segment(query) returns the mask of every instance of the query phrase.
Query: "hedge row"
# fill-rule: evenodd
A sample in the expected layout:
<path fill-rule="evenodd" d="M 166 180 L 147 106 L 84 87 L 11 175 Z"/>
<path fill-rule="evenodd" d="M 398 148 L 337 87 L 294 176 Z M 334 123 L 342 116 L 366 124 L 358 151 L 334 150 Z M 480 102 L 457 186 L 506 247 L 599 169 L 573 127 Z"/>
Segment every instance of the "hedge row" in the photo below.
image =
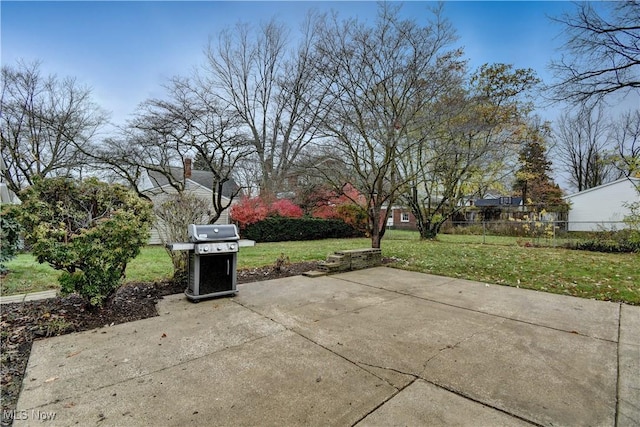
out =
<path fill-rule="evenodd" d="M 568 245 L 569 248 L 574 249 L 598 252 L 613 253 L 640 253 L 640 230 L 623 229 L 615 231 L 606 231 L 594 233 L 590 233 L 590 237 Z"/>
<path fill-rule="evenodd" d="M 260 242 L 296 241 L 309 240 L 315 240 L 327 238 L 339 238 L 362 237 L 362 233 L 343 221 L 334 219 L 302 218 L 269 217 L 259 222 L 247 226 L 242 233 L 243 237 L 252 240 Z"/>

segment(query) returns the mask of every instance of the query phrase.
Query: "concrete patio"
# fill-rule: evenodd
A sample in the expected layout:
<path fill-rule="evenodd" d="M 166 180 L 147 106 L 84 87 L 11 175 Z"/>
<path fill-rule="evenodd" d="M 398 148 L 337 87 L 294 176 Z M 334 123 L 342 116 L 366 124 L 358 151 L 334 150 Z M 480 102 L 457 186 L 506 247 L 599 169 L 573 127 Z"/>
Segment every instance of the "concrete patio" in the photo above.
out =
<path fill-rule="evenodd" d="M 218 425 L 249 426 L 338 426 L 449 425 L 640 426 L 640 307 L 582 299 L 380 267 L 315 278 L 299 276 L 238 286 L 239 296 L 191 303 L 182 295 L 171 296 L 159 302 L 159 317 L 34 342 L 13 425 L 150 426 Z"/>

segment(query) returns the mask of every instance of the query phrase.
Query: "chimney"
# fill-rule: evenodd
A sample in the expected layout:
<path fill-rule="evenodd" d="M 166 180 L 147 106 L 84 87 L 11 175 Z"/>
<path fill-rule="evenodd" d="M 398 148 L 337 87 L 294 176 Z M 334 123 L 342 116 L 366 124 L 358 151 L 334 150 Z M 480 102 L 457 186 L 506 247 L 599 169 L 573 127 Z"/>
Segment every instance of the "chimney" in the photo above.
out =
<path fill-rule="evenodd" d="M 184 161 L 184 178 L 187 179 L 191 178 L 192 172 L 192 160 L 189 158 L 185 158 Z"/>

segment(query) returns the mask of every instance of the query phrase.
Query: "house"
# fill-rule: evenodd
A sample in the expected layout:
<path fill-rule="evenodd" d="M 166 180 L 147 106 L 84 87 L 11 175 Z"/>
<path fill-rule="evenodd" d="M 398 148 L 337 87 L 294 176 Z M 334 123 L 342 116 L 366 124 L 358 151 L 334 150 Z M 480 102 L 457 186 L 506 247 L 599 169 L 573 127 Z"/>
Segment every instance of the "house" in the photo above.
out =
<path fill-rule="evenodd" d="M 205 171 L 192 169 L 190 159 L 186 159 L 183 167 L 170 167 L 171 176 L 177 181 L 184 181 L 184 191 L 189 192 L 204 200 L 210 208 L 210 212 L 203 212 L 203 216 L 209 214 L 213 209 L 212 199 L 213 195 L 214 175 L 209 171 Z M 165 200 L 172 194 L 176 194 L 177 190 L 170 184 L 168 177 L 161 173 L 152 171 L 146 171 L 142 177 L 139 186 L 141 192 L 149 197 L 154 205 L 161 203 Z M 222 191 L 223 203 L 228 203 L 231 196 L 237 192 L 239 188 L 233 180 L 224 183 Z M 162 222 L 158 219 L 151 231 L 151 236 L 149 244 L 162 244 L 159 229 L 163 228 Z M 230 224 L 229 211 L 225 210 L 215 224 Z M 184 224 L 186 229 L 188 224 Z"/>
<path fill-rule="evenodd" d="M 5 174 L 8 170 L 5 163 L 3 158 L 0 157 L 0 205 L 11 204 L 21 204 L 21 202 L 15 193 L 9 189 L 5 183 L 3 182 Z"/>
<path fill-rule="evenodd" d="M 523 201 L 521 197 L 503 196 L 498 197 L 477 199 L 473 201 L 472 207 L 467 207 L 466 212 L 466 220 L 470 222 L 474 222 L 478 220 L 490 221 L 495 220 L 506 220 L 514 217 L 515 213 L 522 211 Z"/>
<path fill-rule="evenodd" d="M 9 190 L 4 182 L 0 182 L 0 205 L 11 204 L 21 204 L 21 202 L 17 196 L 13 191 Z"/>
<path fill-rule="evenodd" d="M 400 206 L 392 206 L 391 211 L 387 219 L 387 223 L 386 224 L 387 228 L 405 230 L 417 230 L 417 223 L 416 219 L 414 215 L 409 208 L 404 207 Z M 387 208 L 383 207 L 381 211 L 381 217 L 386 215 Z"/>
<path fill-rule="evenodd" d="M 619 180 L 578 192 L 564 197 L 564 200 L 570 204 L 570 209 L 568 215 L 568 231 L 596 231 L 620 229 L 627 226 L 621 221 L 631 213 L 628 204 L 640 201 L 640 195 L 638 191 L 640 187 L 640 178 L 624 178 Z"/>

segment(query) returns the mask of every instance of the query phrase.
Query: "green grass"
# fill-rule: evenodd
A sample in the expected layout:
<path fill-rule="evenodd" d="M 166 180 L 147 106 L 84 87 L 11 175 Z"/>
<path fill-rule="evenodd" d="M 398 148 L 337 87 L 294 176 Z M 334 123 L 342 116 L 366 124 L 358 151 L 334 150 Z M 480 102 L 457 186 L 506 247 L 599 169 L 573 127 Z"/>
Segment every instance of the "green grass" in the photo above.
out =
<path fill-rule="evenodd" d="M 523 239 L 497 236 L 466 236 L 441 234 L 436 241 L 421 241 L 416 232 L 389 230 L 382 241 L 383 256 L 397 259 L 394 267 L 440 275 L 596 299 L 616 301 L 640 305 L 640 254 L 610 254 L 570 250 L 553 247 L 525 247 L 521 245 Z M 274 265 L 277 258 L 283 253 L 292 262 L 323 260 L 335 250 L 370 247 L 370 239 L 329 239 L 317 241 L 264 243 L 241 248 L 238 260 L 238 268 L 248 268 Z M 11 271 L 1 282 L 1 293 L 5 295 L 57 288 L 57 272 L 45 265 L 39 265 L 31 255 L 23 254 L 6 264 Z M 154 281 L 169 277 L 172 272 L 171 262 L 163 247 L 144 247 L 139 256 L 128 265 L 125 281 Z"/>
<path fill-rule="evenodd" d="M 172 277 L 173 273 L 173 266 L 166 250 L 161 246 L 147 246 L 141 249 L 141 253 L 127 265 L 125 276 L 125 282 L 152 282 Z"/>
<path fill-rule="evenodd" d="M 13 259 L 5 264 L 9 271 L 7 275 L 0 279 L 0 294 L 4 296 L 18 294 L 42 291 L 50 289 L 60 289 L 57 280 L 59 273 L 47 264 L 39 264 L 33 256 L 29 254 L 20 254 Z"/>

